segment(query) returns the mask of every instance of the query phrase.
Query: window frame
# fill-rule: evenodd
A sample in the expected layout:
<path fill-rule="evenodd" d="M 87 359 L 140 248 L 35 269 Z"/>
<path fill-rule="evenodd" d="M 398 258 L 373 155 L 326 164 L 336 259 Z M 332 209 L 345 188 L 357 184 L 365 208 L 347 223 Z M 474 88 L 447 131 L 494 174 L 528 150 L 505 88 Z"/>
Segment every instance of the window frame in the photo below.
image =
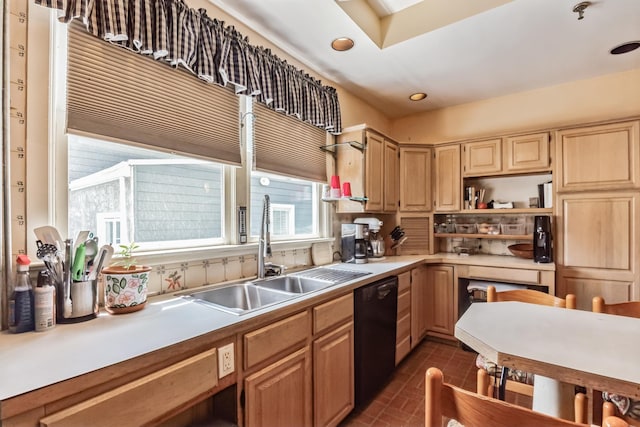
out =
<path fill-rule="evenodd" d="M 64 70 L 60 69 L 59 63 L 66 63 L 66 41 L 67 25 L 57 22 L 53 12 L 42 8 L 35 8 L 40 15 L 40 19 L 50 31 L 47 46 L 39 45 L 34 50 L 30 42 L 30 54 L 34 51 L 44 55 L 48 63 L 48 79 L 44 83 L 49 94 L 49 102 L 41 109 L 46 111 L 47 120 L 48 148 L 45 158 L 47 163 L 48 195 L 45 212 L 46 220 L 41 215 L 33 222 L 54 224 L 64 237 L 67 233 L 68 179 L 68 163 L 67 159 L 68 139 L 65 133 L 64 119 L 65 109 L 66 87 Z M 182 248 L 156 247 L 141 247 L 139 257 L 143 262 L 146 257 L 161 259 L 169 257 L 178 260 L 202 259 L 202 251 L 206 251 L 208 258 L 224 253 L 224 255 L 255 253 L 258 239 L 249 235 L 247 243 L 239 244 L 237 220 L 238 207 L 247 206 L 247 220 L 250 220 L 250 189 L 253 154 L 250 144 L 246 142 L 251 140 L 251 127 L 246 124 L 252 119 L 251 106 L 252 98 L 241 95 L 239 116 L 241 154 L 244 164 L 240 167 L 223 165 L 224 193 L 223 229 L 224 241 L 220 244 L 201 246 L 187 246 Z M 274 245 L 280 249 L 309 247 L 313 242 L 335 240 L 332 236 L 332 217 L 329 204 L 321 202 L 320 184 L 316 183 L 318 236 L 273 241 Z M 38 99 L 32 91 L 27 105 L 34 105 Z M 28 234 L 29 247 L 35 247 L 35 239 Z M 112 139 L 111 142 L 131 144 L 131 142 Z M 34 116 L 43 116 L 42 112 Z M 250 231 L 250 223 L 246 228 Z M 32 120 L 38 120 L 31 116 Z M 84 135 L 90 137 L 95 135 Z"/>

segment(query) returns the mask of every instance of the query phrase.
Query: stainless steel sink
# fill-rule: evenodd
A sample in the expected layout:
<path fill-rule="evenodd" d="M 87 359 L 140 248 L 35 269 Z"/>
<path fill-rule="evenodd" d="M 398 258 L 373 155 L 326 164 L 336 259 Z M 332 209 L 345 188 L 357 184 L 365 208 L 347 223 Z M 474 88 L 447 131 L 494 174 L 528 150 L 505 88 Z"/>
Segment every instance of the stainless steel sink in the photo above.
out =
<path fill-rule="evenodd" d="M 229 313 L 239 315 L 294 298 L 300 294 L 298 294 L 257 286 L 251 283 L 244 283 L 229 285 L 192 293 L 185 296 L 186 298 L 207 304 Z"/>
<path fill-rule="evenodd" d="M 330 281 L 321 280 L 290 275 L 288 276 L 281 276 L 254 282 L 257 287 L 272 289 L 298 294 L 302 294 L 315 291 L 334 285 L 334 283 Z"/>

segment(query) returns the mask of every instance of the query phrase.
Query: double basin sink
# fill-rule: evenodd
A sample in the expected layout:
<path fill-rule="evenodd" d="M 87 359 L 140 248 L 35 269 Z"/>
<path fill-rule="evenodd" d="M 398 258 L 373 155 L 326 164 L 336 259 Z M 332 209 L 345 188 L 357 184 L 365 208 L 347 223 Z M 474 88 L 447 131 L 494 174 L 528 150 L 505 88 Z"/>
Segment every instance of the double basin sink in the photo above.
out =
<path fill-rule="evenodd" d="M 213 307 L 229 313 L 239 315 L 270 306 L 316 291 L 350 281 L 371 273 L 323 267 L 318 267 L 304 272 L 241 283 L 225 285 L 206 290 L 190 293 L 184 297 Z"/>

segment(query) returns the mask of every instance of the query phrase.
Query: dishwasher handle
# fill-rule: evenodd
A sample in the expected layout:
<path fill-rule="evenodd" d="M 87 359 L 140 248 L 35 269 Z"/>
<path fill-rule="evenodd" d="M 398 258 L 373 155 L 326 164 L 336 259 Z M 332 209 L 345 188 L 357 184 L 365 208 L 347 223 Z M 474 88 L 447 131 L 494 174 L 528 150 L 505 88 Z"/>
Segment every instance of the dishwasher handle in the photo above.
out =
<path fill-rule="evenodd" d="M 380 301 L 381 300 L 387 297 L 392 290 L 396 285 L 394 284 L 385 284 L 380 286 L 376 289 L 377 291 L 377 297 Z"/>

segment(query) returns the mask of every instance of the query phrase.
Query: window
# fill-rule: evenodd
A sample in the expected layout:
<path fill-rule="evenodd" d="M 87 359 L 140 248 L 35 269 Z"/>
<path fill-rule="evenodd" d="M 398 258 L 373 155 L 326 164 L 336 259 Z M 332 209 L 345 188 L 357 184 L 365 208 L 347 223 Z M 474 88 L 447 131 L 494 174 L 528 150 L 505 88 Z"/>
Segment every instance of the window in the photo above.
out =
<path fill-rule="evenodd" d="M 269 195 L 271 203 L 271 236 L 273 240 L 284 239 L 294 239 L 319 237 L 318 218 L 319 205 L 318 188 L 319 184 L 309 181 L 301 180 L 253 171 L 251 175 L 251 236 L 259 236 L 261 222 L 262 206 L 264 195 Z"/>
<path fill-rule="evenodd" d="M 90 230 L 96 232 L 101 242 L 116 244 L 125 244 L 132 241 L 157 247 L 181 247 L 224 242 L 224 193 L 223 166 L 212 162 L 197 160 L 157 151 L 127 145 L 70 135 L 68 146 L 68 170 L 69 184 L 68 215 L 70 236 L 75 236 L 79 230 Z"/>

